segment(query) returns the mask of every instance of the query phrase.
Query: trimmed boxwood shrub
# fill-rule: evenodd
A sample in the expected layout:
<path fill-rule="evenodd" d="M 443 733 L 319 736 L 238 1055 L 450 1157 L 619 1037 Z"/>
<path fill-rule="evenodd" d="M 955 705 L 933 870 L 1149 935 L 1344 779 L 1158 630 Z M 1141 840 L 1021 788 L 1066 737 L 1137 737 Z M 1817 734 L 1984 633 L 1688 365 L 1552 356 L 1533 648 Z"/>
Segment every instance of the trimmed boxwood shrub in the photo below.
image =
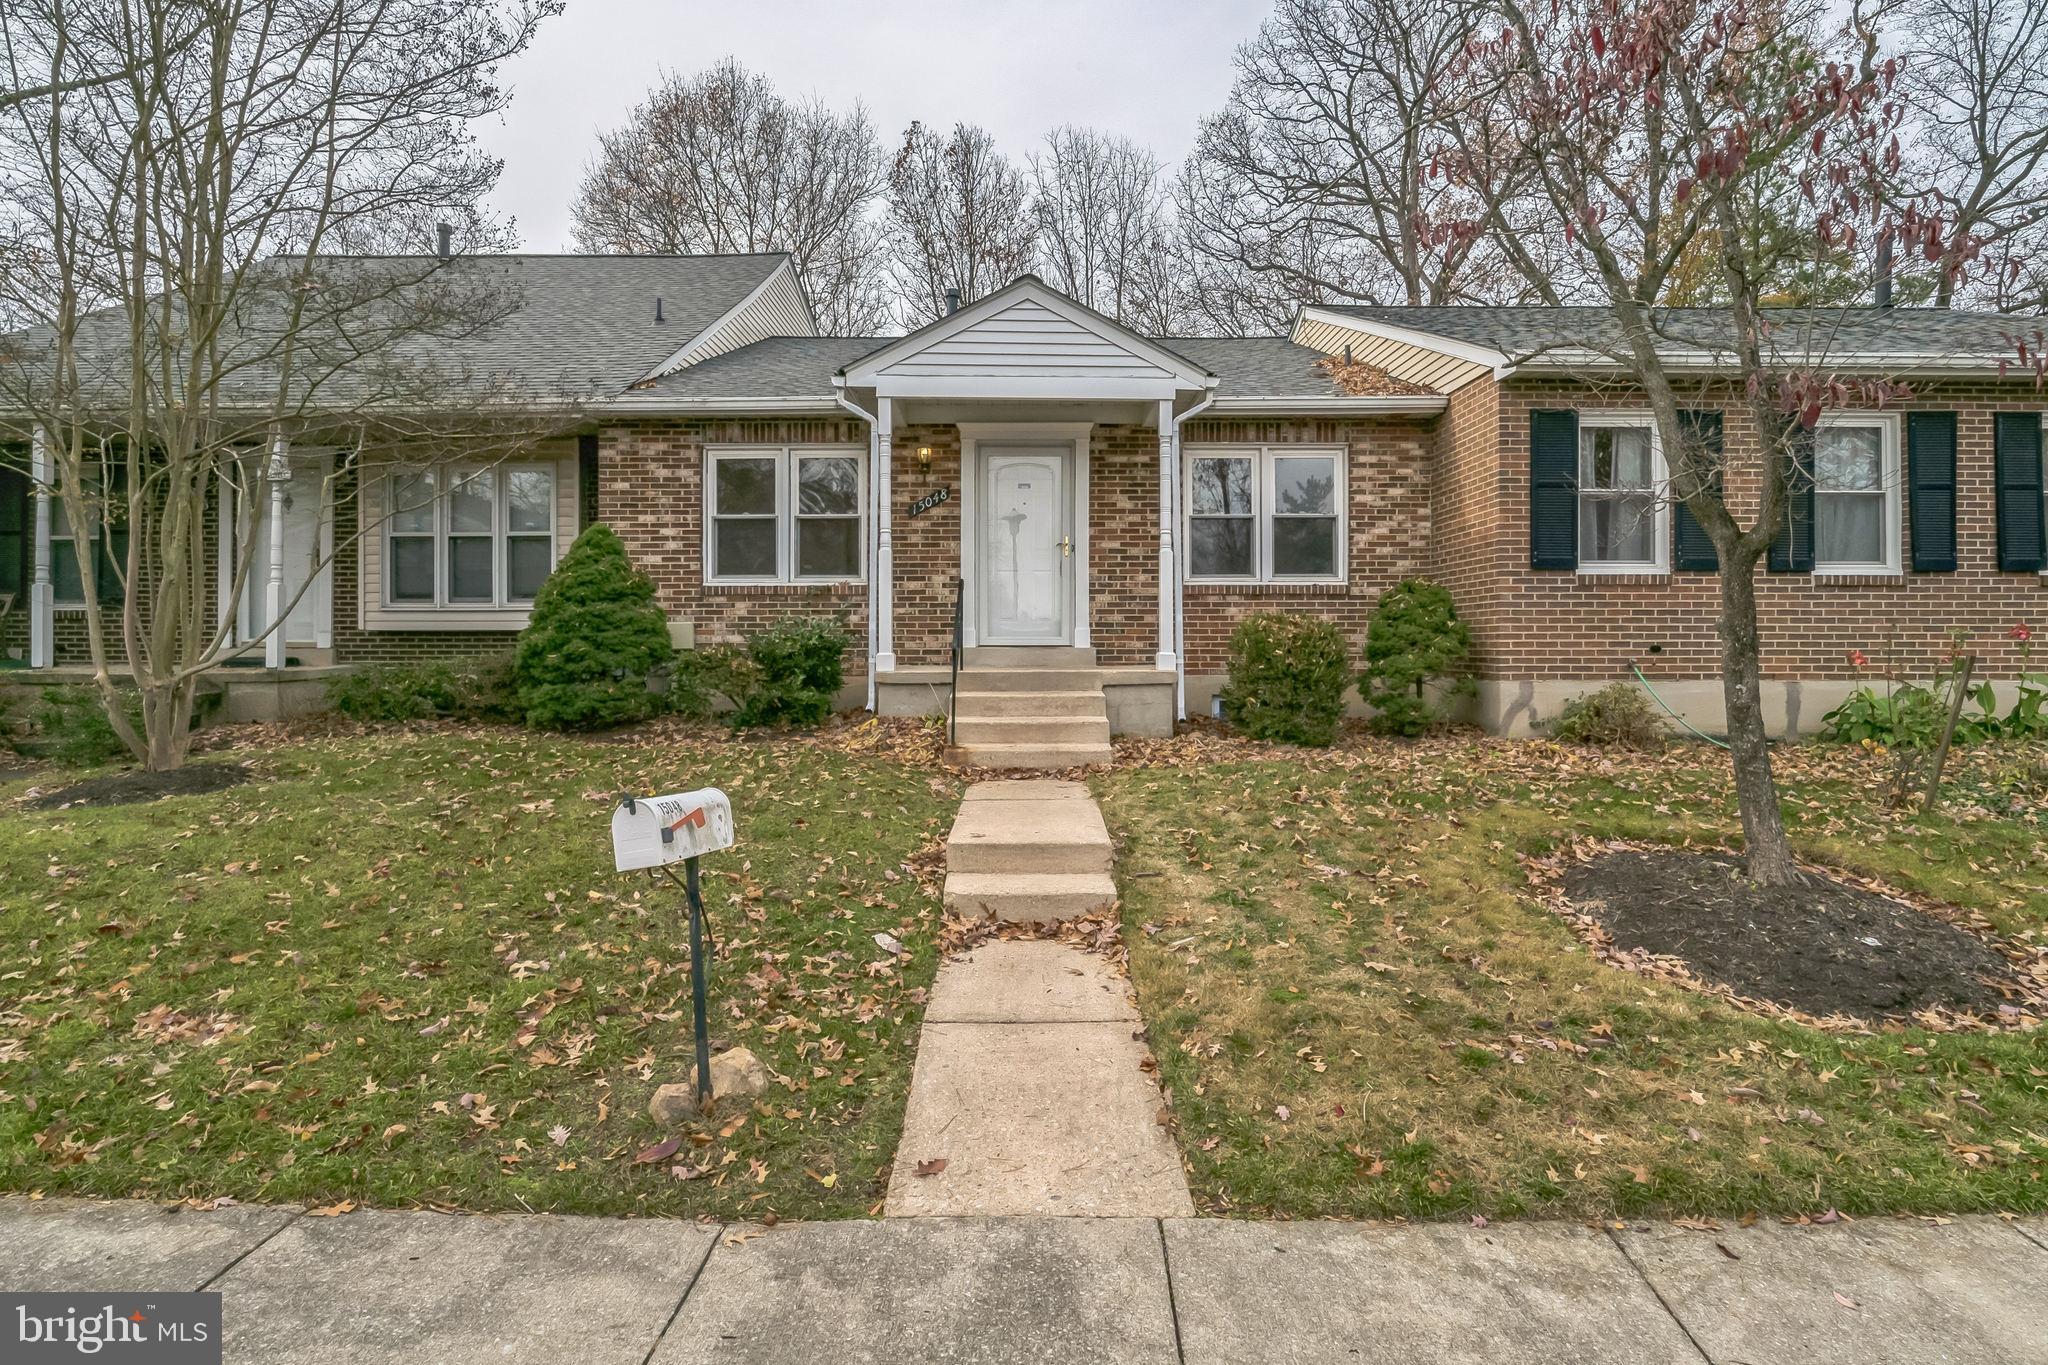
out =
<path fill-rule="evenodd" d="M 648 578 L 633 568 L 621 540 L 602 523 L 590 526 L 577 539 L 538 592 L 529 624 L 520 634 L 513 668 L 518 705 L 528 724 L 542 729 L 577 730 L 611 727 L 645 720 L 661 706 L 653 684 L 675 661 L 667 621 Z"/>
<path fill-rule="evenodd" d="M 432 663 L 379 665 L 362 668 L 328 682 L 329 701 L 337 711 L 354 719 L 369 722 L 397 722 L 434 719 L 503 721 L 518 718 L 521 714 L 514 691 L 510 656 Z"/>
<path fill-rule="evenodd" d="M 1370 724 L 1377 733 L 1410 736 L 1421 734 L 1444 723 L 1444 701 L 1471 688 L 1470 680 L 1456 676 L 1471 648 L 1468 627 L 1458 617 L 1449 591 L 1425 580 L 1405 580 L 1382 595 L 1369 624 L 1360 689 L 1362 699 L 1375 710 Z"/>
<path fill-rule="evenodd" d="M 1337 627 L 1317 617 L 1290 613 L 1258 613 L 1244 619 L 1233 632 L 1229 645 L 1228 680 L 1222 694 L 1225 717 L 1253 738 L 1325 747 L 1334 740 L 1343 710 L 1343 697 L 1352 672 L 1348 648 Z"/>
<path fill-rule="evenodd" d="M 843 681 L 843 657 L 851 637 L 839 622 L 830 620 L 789 620 L 748 636 L 745 645 L 711 645 L 679 655 L 669 694 L 671 711 L 695 718 L 710 715 L 720 697 L 730 706 L 726 719 L 736 729 L 781 725 L 816 725 L 829 716 Z"/>

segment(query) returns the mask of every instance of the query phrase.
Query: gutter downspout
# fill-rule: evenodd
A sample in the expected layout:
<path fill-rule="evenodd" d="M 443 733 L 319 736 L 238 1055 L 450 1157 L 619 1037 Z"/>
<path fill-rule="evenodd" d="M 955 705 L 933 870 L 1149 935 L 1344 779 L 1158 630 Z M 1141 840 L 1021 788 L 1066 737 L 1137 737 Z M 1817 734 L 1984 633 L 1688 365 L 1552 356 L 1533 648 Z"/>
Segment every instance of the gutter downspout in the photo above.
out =
<path fill-rule="evenodd" d="M 876 653 L 878 625 L 875 604 L 880 509 L 878 505 L 880 484 L 879 471 L 871 467 L 868 474 L 868 523 L 865 536 L 868 600 L 866 615 L 866 703 L 871 714 L 877 711 Z M 870 430 L 870 466 L 874 459 L 873 434 L 877 427 L 878 418 L 860 407 L 846 396 L 844 378 L 835 374 L 832 378 L 835 402 L 842 408 L 866 423 Z"/>
<path fill-rule="evenodd" d="M 1187 667 L 1187 651 L 1184 628 L 1184 593 L 1188 548 L 1185 535 L 1179 535 L 1180 551 L 1175 557 L 1174 634 L 1176 676 L 1175 681 L 1175 715 L 1178 720 L 1186 720 L 1185 687 Z M 1183 425 L 1215 402 L 1215 381 L 1211 381 L 1198 403 L 1174 418 L 1174 436 L 1172 450 L 1172 515 L 1177 535 L 1183 523 L 1182 506 L 1185 477 L 1183 457 Z"/>

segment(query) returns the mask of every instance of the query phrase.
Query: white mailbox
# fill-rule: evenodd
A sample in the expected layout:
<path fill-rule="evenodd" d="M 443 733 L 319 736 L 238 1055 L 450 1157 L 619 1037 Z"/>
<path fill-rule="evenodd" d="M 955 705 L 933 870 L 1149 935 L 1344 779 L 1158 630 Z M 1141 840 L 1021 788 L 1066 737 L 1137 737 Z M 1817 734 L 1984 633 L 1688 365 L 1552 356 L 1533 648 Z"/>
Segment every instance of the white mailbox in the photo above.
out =
<path fill-rule="evenodd" d="M 656 867 L 732 847 L 736 837 L 730 801 L 719 789 L 709 788 L 690 792 L 639 798 L 623 795 L 611 821 L 616 869 L 622 871 Z"/>

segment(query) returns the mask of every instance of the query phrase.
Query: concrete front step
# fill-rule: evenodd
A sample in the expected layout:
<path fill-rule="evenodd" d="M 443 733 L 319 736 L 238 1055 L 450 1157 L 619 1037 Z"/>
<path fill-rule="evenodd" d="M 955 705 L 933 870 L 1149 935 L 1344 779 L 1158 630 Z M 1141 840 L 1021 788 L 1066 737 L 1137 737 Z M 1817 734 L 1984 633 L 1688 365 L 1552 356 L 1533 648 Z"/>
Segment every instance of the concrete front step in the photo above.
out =
<path fill-rule="evenodd" d="M 1036 800 L 964 801 L 947 840 L 947 869 L 955 873 L 1109 873 L 1113 861 L 1110 838 L 1098 807 L 1082 790 L 1080 795 L 1059 795 Z"/>
<path fill-rule="evenodd" d="M 1108 742 L 1096 743 L 1051 743 L 961 744 L 955 752 L 965 766 L 998 769 L 1059 769 L 1109 763 L 1114 757 Z"/>
<path fill-rule="evenodd" d="M 1031 668 L 987 668 L 972 667 L 961 670 L 958 689 L 963 692 L 1078 692 L 1099 694 L 1102 686 L 1100 669 L 1081 667 Z"/>
<path fill-rule="evenodd" d="M 962 746 L 1041 744 L 1097 744 L 1107 747 L 1109 740 L 1109 723 L 1106 714 L 1097 716 L 1016 716 L 978 717 L 962 715 L 956 721 L 956 743 Z"/>
<path fill-rule="evenodd" d="M 1037 669 L 1054 667 L 1093 668 L 1097 662 L 1094 648 L 1046 646 L 974 646 L 964 649 L 963 665 L 969 669 L 988 667 Z"/>
<path fill-rule="evenodd" d="M 955 715 L 963 720 L 972 717 L 1003 717 L 1014 716 L 1107 718 L 1106 698 L 1101 691 L 970 691 L 963 689 L 955 697 Z"/>
<path fill-rule="evenodd" d="M 1050 873 L 948 872 L 944 890 L 945 908 L 970 917 L 993 915 L 1004 920 L 1044 923 L 1083 916 L 1113 905 L 1118 895 L 1108 872 Z"/>

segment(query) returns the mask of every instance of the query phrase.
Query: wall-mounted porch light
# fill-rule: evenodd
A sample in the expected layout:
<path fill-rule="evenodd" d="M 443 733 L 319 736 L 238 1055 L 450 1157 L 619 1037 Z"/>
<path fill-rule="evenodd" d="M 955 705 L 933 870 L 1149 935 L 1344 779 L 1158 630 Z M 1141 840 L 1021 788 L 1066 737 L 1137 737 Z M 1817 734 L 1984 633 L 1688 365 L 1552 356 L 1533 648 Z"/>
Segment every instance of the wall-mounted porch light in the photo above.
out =
<path fill-rule="evenodd" d="M 919 469 L 921 474 L 928 474 L 931 466 L 932 451 L 929 446 L 919 446 L 916 451 Z"/>

